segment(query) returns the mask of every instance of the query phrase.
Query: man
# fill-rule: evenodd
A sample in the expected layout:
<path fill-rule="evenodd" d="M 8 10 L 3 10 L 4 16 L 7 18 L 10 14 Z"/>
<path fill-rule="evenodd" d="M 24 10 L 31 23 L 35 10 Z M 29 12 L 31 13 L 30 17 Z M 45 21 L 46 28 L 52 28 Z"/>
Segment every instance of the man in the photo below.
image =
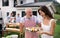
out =
<path fill-rule="evenodd" d="M 25 11 L 26 15 L 21 19 L 20 24 L 20 32 L 24 31 L 23 30 L 23 28 L 32 27 L 36 27 L 37 24 L 40 24 L 40 21 L 38 21 L 36 16 L 33 15 L 32 10 L 31 8 L 26 8 Z M 25 31 L 25 38 L 38 38 L 38 34 L 35 32 L 33 32 Z"/>
<path fill-rule="evenodd" d="M 20 14 L 17 14 L 16 21 L 16 23 L 20 23 L 20 18 L 21 20 Z"/>

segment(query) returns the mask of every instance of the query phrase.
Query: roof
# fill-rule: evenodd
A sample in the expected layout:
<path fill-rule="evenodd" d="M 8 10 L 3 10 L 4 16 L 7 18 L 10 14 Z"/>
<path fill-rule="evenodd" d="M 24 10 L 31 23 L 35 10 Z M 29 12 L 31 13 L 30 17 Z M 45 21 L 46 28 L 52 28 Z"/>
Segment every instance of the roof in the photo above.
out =
<path fill-rule="evenodd" d="M 30 3 L 18 5 L 15 6 L 17 7 L 38 7 L 46 5 L 53 3 L 54 2 L 37 2 L 35 3 Z"/>

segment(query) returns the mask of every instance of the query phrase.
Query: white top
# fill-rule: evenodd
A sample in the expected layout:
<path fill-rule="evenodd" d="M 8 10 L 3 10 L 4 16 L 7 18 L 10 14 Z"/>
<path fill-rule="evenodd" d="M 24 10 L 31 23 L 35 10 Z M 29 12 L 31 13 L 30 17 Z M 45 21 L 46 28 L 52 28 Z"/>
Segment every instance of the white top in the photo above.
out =
<path fill-rule="evenodd" d="M 14 23 L 14 17 L 10 17 L 10 22 Z M 11 19 L 12 19 L 12 20 L 11 21 Z"/>
<path fill-rule="evenodd" d="M 35 19 L 36 24 L 37 23 L 41 23 L 41 20 L 37 20 L 39 19 L 37 17 L 33 15 L 30 19 Z M 28 19 L 25 15 L 23 18 L 22 17 L 20 23 L 24 23 L 25 19 L 27 20 Z"/>
<path fill-rule="evenodd" d="M 16 17 L 16 23 L 20 23 L 21 17 Z"/>
<path fill-rule="evenodd" d="M 51 24 L 51 22 L 55 19 L 51 19 L 49 23 L 49 25 L 45 25 L 42 23 L 41 22 L 41 26 L 44 32 L 50 32 Z M 53 38 L 53 36 L 50 36 L 46 34 L 42 34 L 41 37 L 42 38 Z"/>

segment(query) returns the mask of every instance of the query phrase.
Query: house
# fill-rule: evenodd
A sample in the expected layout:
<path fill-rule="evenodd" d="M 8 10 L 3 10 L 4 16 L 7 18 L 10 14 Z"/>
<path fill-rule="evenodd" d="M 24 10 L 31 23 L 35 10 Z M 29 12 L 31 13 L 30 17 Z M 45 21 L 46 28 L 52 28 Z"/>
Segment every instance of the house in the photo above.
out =
<path fill-rule="evenodd" d="M 48 8 L 52 14 L 53 16 L 56 11 L 54 5 L 54 3 L 52 2 L 39 2 L 39 0 L 0 0 L 0 5 L 1 11 L 0 12 L 2 12 L 2 16 L 4 20 L 9 14 L 13 12 L 14 16 L 19 13 L 21 18 L 22 17 L 25 15 L 25 8 L 32 8 L 33 12 L 34 15 L 39 16 L 39 14 L 37 12 L 38 8 L 40 8 L 40 6 L 44 6 L 44 5 L 48 7 Z M 15 30 L 16 32 L 17 29 L 13 29 L 13 32 Z M 10 30 L 11 30 L 11 28 L 7 29 Z M 5 26 L 2 27 L 5 28 Z M 4 28 L 4 30 L 5 30 L 5 29 Z M 18 31 L 19 31 L 20 30 L 18 30 Z"/>
<path fill-rule="evenodd" d="M 48 7 L 48 8 L 52 14 L 52 15 L 56 12 L 55 7 L 53 2 L 39 2 L 39 0 L 0 0 L 0 7 L 3 14 L 2 14 L 4 19 L 5 18 L 9 15 L 9 14 L 13 12 L 14 14 L 15 15 L 19 13 L 21 18 L 22 17 L 25 15 L 25 8 L 32 8 L 33 10 L 33 14 L 37 16 L 39 16 L 39 13 L 38 15 L 37 11 L 40 6 L 44 6 L 44 5 Z"/>

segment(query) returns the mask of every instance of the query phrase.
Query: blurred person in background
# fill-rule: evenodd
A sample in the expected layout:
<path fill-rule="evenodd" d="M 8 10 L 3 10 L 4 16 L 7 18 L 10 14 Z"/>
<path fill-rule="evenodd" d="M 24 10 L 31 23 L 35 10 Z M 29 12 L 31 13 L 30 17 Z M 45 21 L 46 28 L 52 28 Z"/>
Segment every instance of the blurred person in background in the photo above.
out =
<path fill-rule="evenodd" d="M 16 17 L 16 23 L 20 23 L 21 18 L 19 12 Z"/>

